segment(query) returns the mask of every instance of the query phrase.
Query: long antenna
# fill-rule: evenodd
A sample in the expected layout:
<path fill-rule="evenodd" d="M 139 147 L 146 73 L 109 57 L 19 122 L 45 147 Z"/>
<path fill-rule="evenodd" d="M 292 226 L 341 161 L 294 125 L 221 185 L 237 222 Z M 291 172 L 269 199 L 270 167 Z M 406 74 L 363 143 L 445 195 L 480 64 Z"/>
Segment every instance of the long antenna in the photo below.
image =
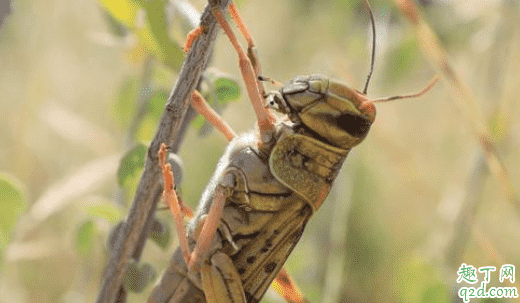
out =
<path fill-rule="evenodd" d="M 368 9 L 372 27 L 372 45 L 371 64 L 370 69 L 367 78 L 363 92 L 366 96 L 369 83 L 374 67 L 375 56 L 376 40 L 376 36 L 375 23 L 372 10 L 368 1 L 369 0 L 365 0 L 365 3 Z"/>
<path fill-rule="evenodd" d="M 388 102 L 390 101 L 404 99 L 415 98 L 419 97 L 423 95 L 427 92 L 439 81 L 439 77 L 435 76 L 426 87 L 425 87 L 420 91 L 414 94 L 405 95 L 401 95 L 389 97 L 374 99 L 371 100 L 372 102 L 377 103 Z"/>

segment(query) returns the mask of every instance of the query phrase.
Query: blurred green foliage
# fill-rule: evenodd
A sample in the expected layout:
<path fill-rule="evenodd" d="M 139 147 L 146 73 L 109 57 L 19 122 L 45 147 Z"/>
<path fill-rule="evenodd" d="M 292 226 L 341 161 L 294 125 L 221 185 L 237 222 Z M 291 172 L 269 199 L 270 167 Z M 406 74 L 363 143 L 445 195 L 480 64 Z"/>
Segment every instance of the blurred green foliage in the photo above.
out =
<path fill-rule="evenodd" d="M 131 198 L 135 192 L 139 182 L 142 170 L 143 170 L 145 161 L 145 157 L 147 153 L 147 147 L 143 144 L 138 144 L 127 152 L 123 157 L 120 162 L 118 173 L 118 183 L 124 190 L 126 199 L 126 203 L 131 203 Z"/>
<path fill-rule="evenodd" d="M 106 203 L 95 204 L 89 205 L 85 208 L 85 212 L 89 215 L 93 217 L 103 219 L 111 223 L 115 223 L 122 219 L 123 215 L 119 208 L 112 204 Z"/>
<path fill-rule="evenodd" d="M 4 173 L 0 173 L 0 253 L 0 275 L 2 270 L 6 248 L 11 240 L 18 218 L 19 220 L 20 215 L 24 213 L 27 207 L 27 199 L 24 188 L 19 181 L 11 175 Z"/>
<path fill-rule="evenodd" d="M 134 50 L 134 56 L 141 56 L 147 53 L 151 53 L 164 64 L 174 70 L 178 70 L 182 64 L 183 53 L 178 43 L 170 39 L 167 32 L 166 17 L 164 8 L 167 3 L 165 0 L 154 0 L 150 1 L 140 0 L 99 0 L 100 4 L 110 13 L 113 18 L 112 21 L 116 20 L 132 30 L 137 36 L 139 42 L 137 46 Z M 111 27 L 116 29 L 116 34 L 121 34 L 120 26 Z M 113 26 L 114 22 L 110 22 Z"/>
<path fill-rule="evenodd" d="M 94 237 L 96 233 L 95 226 L 94 222 L 91 220 L 87 220 L 79 226 L 77 233 L 76 244 L 76 248 L 78 252 L 81 256 L 86 257 L 91 253 L 93 246 Z"/>
<path fill-rule="evenodd" d="M 147 143 L 152 139 L 183 59 L 181 45 L 189 27 L 181 15 L 164 9 L 170 2 L 163 0 L 39 1 L 19 0 L 0 31 L 0 110 L 8 115 L 0 121 L 0 170 L 9 173 L 0 179 L 0 302 L 94 302 L 108 253 L 105 243 L 109 233 L 128 211 L 143 166 Z M 496 182 L 486 176 L 485 188 L 473 189 L 470 178 L 481 150 L 448 89 L 442 83 L 420 99 L 377 105 L 378 116 L 366 141 L 351 152 L 328 200 L 311 221 L 286 266 L 311 302 L 449 302 L 458 289 L 456 269 L 448 266 L 446 247 L 459 225 L 457 219 L 466 197 L 478 193 L 480 204 L 460 260 L 475 266 L 520 264 L 520 222 Z M 441 39 L 455 67 L 477 97 L 517 191 L 520 181 L 518 107 L 520 59 L 515 54 L 520 45 L 519 5 L 517 1 L 485 1 L 478 6 L 466 1 L 422 1 L 430 4 L 421 8 L 424 17 Z M 245 1 L 240 7 L 259 49 L 263 75 L 283 82 L 297 75 L 322 72 L 361 90 L 370 64 L 370 34 L 368 18 L 362 1 L 282 1 Z M 376 68 L 368 91 L 371 98 L 414 92 L 427 83 L 434 72 L 421 53 L 410 27 L 390 0 L 371 1 L 377 24 Z M 212 63 L 200 87 L 206 99 L 240 133 L 253 128 L 254 113 L 244 93 L 236 56 L 226 37 L 218 38 Z M 180 153 L 184 163 L 183 182 L 179 189 L 185 202 L 194 208 L 227 143 L 217 131 L 201 139 L 196 133 L 207 133 L 201 117 L 188 132 Z M 141 264 L 134 264 L 125 283 L 138 293 L 129 295 L 128 302 L 144 302 L 158 273 L 164 268 L 177 244 L 168 211 L 158 211 L 158 220 L 150 238 L 158 245 L 146 245 Z M 52 215 L 44 217 L 34 211 L 41 201 L 56 201 Z M 88 166 L 115 155 L 113 167 Z M 282 302 L 271 290 L 262 302 Z M 339 237 L 331 232 L 337 224 L 347 231 Z M 199 11 L 207 4 L 204 0 L 192 1 Z M 80 181 L 73 178 L 77 171 L 85 170 Z M 347 210 L 337 218 L 341 205 Z M 497 299 L 492 302 L 514 302 L 507 299 Z"/>
<path fill-rule="evenodd" d="M 404 77 L 414 69 L 420 56 L 419 50 L 416 44 L 415 36 L 410 35 L 408 41 L 404 41 L 398 46 L 394 49 L 390 51 L 388 55 L 388 59 L 385 64 L 384 68 L 385 72 L 385 79 L 387 79 L 387 83 L 384 84 L 389 86 L 394 85 L 400 81 Z"/>

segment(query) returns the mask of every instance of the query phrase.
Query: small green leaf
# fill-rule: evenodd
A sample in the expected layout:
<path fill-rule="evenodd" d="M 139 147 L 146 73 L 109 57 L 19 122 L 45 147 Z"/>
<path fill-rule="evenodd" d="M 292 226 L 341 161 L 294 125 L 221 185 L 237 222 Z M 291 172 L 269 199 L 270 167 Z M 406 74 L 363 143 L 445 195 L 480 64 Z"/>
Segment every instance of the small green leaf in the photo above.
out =
<path fill-rule="evenodd" d="M 98 218 L 102 218 L 112 223 L 114 223 L 120 220 L 123 216 L 122 212 L 116 207 L 112 205 L 107 203 L 102 203 L 104 204 L 91 205 L 86 207 L 86 212 L 91 215 Z"/>
<path fill-rule="evenodd" d="M 93 241 L 96 231 L 95 223 L 91 220 L 87 220 L 82 224 L 78 227 L 76 234 L 76 248 L 79 254 L 84 257 L 88 256 L 91 253 L 93 245 Z"/>
<path fill-rule="evenodd" d="M 220 104 L 226 104 L 226 103 L 239 100 L 240 96 L 240 86 L 235 78 L 214 68 L 211 68 L 206 71 L 205 76 L 209 82 L 209 86 L 208 91 L 203 95 L 209 95 L 208 99 L 212 99 L 213 96 L 215 96 L 217 100 L 207 100 L 211 104 L 217 102 Z"/>
<path fill-rule="evenodd" d="M 143 290 L 145 286 L 141 282 L 139 274 L 139 270 L 137 262 L 134 261 L 129 264 L 125 273 L 124 278 L 124 284 L 128 290 L 132 292 L 137 293 Z"/>
<path fill-rule="evenodd" d="M 120 164 L 118 171 L 118 184 L 123 187 L 124 187 L 127 180 L 131 177 L 139 176 L 144 166 L 145 158 L 147 149 L 144 144 L 140 143 L 132 149 L 121 159 Z"/>
<path fill-rule="evenodd" d="M 137 293 L 141 292 L 157 277 L 157 273 L 154 267 L 148 263 L 144 263 L 139 265 L 135 262 L 130 263 L 124 276 L 124 284 L 127 289 L 132 292 Z"/>
<path fill-rule="evenodd" d="M 237 82 L 234 79 L 221 77 L 215 80 L 214 87 L 215 85 L 215 91 L 217 98 L 218 102 L 225 103 L 238 100 L 240 96 L 240 89 Z"/>
<path fill-rule="evenodd" d="M 169 246 L 171 237 L 169 227 L 156 219 L 155 219 L 153 223 L 152 229 L 150 233 L 149 238 L 153 241 L 161 248 L 165 251 Z"/>

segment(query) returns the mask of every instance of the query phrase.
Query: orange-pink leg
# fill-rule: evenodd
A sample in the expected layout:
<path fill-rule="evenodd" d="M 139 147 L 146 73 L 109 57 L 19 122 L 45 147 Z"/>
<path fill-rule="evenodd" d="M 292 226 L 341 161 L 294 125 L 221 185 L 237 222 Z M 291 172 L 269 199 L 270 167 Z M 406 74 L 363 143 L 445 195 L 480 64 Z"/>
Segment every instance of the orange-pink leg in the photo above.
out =
<path fill-rule="evenodd" d="M 238 135 L 234 132 L 231 128 L 207 103 L 201 94 L 197 91 L 193 91 L 191 97 L 192 103 L 192 107 L 200 114 L 211 124 L 217 129 L 225 135 L 227 140 L 230 141 Z"/>
<path fill-rule="evenodd" d="M 223 208 L 225 204 L 226 195 L 224 187 L 217 186 L 210 210 L 206 218 L 199 223 L 203 224 L 201 232 L 197 237 L 197 243 L 188 264 L 188 268 L 196 270 L 200 269 L 202 265 L 200 255 L 208 251 L 210 243 L 213 238 L 221 218 Z M 200 114 L 217 129 L 225 135 L 228 141 L 232 140 L 237 136 L 231 128 L 207 103 L 198 91 L 192 91 L 192 105 L 196 111 Z"/>
<path fill-rule="evenodd" d="M 256 46 L 251 34 L 240 14 L 235 3 L 231 2 L 228 8 L 229 13 L 237 25 L 239 29 L 244 37 L 248 45 L 247 50 L 248 55 L 254 69 L 256 78 L 261 75 L 261 70 L 256 49 Z M 193 43 L 204 31 L 203 27 L 199 25 L 199 26 L 192 30 L 187 34 L 186 40 L 184 46 L 184 52 L 186 53 L 190 50 Z M 263 86 L 261 88 L 263 91 Z"/>
<path fill-rule="evenodd" d="M 262 98 L 263 93 L 260 89 L 258 80 L 252 65 L 251 61 L 241 47 L 229 24 L 224 17 L 218 8 L 214 6 L 213 13 L 215 17 L 228 37 L 236 51 L 239 57 L 239 65 L 246 87 L 258 120 L 258 124 L 261 135 L 261 138 L 270 138 L 274 130 L 274 126 L 276 119 L 273 113 L 269 109 L 264 106 L 263 97 Z"/>
<path fill-rule="evenodd" d="M 277 291 L 287 302 L 292 303 L 303 303 L 307 302 L 304 297 L 301 291 L 295 283 L 285 268 L 282 269 L 277 276 L 271 285 L 275 291 Z"/>
<path fill-rule="evenodd" d="M 261 70 L 255 43 L 249 30 L 240 14 L 236 5 L 234 2 L 231 2 L 228 7 L 228 10 L 231 16 L 237 25 L 240 31 L 244 37 L 248 45 L 247 49 L 247 53 L 252 65 L 255 72 L 255 76 L 258 80 L 258 78 L 261 74 Z M 260 90 L 262 95 L 264 94 L 264 90 L 263 85 L 260 81 L 258 81 Z"/>
<path fill-rule="evenodd" d="M 225 190 L 223 187 L 217 186 L 214 197 L 209 212 L 207 216 L 203 222 L 203 226 L 201 232 L 197 238 L 197 242 L 188 264 L 188 269 L 199 270 L 202 266 L 203 257 L 202 259 L 200 255 L 204 255 L 209 249 L 210 244 L 215 234 L 221 218 L 226 199 Z"/>
<path fill-rule="evenodd" d="M 200 255 L 207 251 L 219 224 L 225 201 L 224 187 L 217 187 L 211 207 L 207 217 L 199 223 L 204 224 L 197 239 L 197 243 L 193 252 L 189 251 L 184 224 L 184 216 L 188 213 L 188 209 L 178 201 L 174 188 L 174 181 L 170 166 L 166 161 L 166 146 L 162 144 L 158 155 L 161 168 L 163 172 L 164 185 L 165 189 L 163 193 L 164 201 L 169 207 L 174 217 L 183 256 L 189 269 L 197 270 L 201 268 L 201 260 Z M 193 91 L 191 96 L 193 108 L 217 129 L 223 133 L 229 142 L 237 136 L 231 128 L 207 103 L 198 91 Z"/>
<path fill-rule="evenodd" d="M 203 32 L 204 31 L 202 26 L 198 26 L 187 34 L 186 40 L 184 44 L 184 52 L 187 53 L 189 52 L 193 43 Z"/>
<path fill-rule="evenodd" d="M 255 44 L 253 39 L 235 4 L 232 1 L 228 8 L 229 12 L 248 44 L 248 55 L 244 52 L 240 45 L 229 24 L 217 7 L 213 7 L 213 14 L 230 40 L 239 57 L 239 66 L 247 88 L 249 98 L 250 98 L 258 120 L 258 124 L 261 134 L 261 138 L 270 138 L 273 131 L 276 119 L 274 115 L 269 109 L 264 106 L 263 98 L 265 91 L 263 85 L 258 78 L 260 75 L 260 66 L 256 52 Z M 187 53 L 191 47 L 193 42 L 203 33 L 203 28 L 200 26 L 188 33 L 184 48 Z"/>
<path fill-rule="evenodd" d="M 174 188 L 174 179 L 170 164 L 167 162 L 166 149 L 166 145 L 162 142 L 158 154 L 159 162 L 163 175 L 164 184 L 163 199 L 169 208 L 175 220 L 179 240 L 183 256 L 187 262 L 190 260 L 191 254 L 189 250 L 184 223 L 185 212 L 183 211 L 183 207 L 177 198 L 177 195 Z"/>
<path fill-rule="evenodd" d="M 165 191 L 163 192 L 164 200 L 169 207 L 174 217 L 181 247 L 184 257 L 189 269 L 197 270 L 201 268 L 201 255 L 207 251 L 219 224 L 226 197 L 223 188 L 219 186 L 215 193 L 211 208 L 206 218 L 200 222 L 202 224 L 202 230 L 198 236 L 196 245 L 194 251 L 190 253 L 187 242 L 184 224 L 184 215 L 188 212 L 184 210 L 185 206 L 181 205 L 174 190 L 174 181 L 170 166 L 166 161 L 166 146 L 162 143 L 159 153 L 159 157 L 160 165 L 163 171 L 163 175 L 165 186 Z M 191 96 L 192 98 L 192 105 L 196 111 L 200 114 L 217 129 L 223 133 L 229 142 L 237 136 L 231 128 L 207 103 L 198 91 L 193 91 Z"/>
<path fill-rule="evenodd" d="M 170 164 L 166 161 L 166 145 L 162 143 L 158 155 L 159 163 L 163 173 L 164 186 L 163 199 L 168 206 L 173 216 L 175 222 L 181 249 L 188 268 L 196 270 L 200 269 L 201 263 L 200 255 L 207 251 L 210 243 L 217 229 L 225 202 L 225 190 L 222 186 L 217 188 L 208 216 L 203 222 L 202 230 L 197 239 L 197 243 L 194 251 L 190 253 L 184 225 L 184 219 L 185 213 L 183 209 L 185 206 L 181 205 L 175 192 L 173 175 Z"/>

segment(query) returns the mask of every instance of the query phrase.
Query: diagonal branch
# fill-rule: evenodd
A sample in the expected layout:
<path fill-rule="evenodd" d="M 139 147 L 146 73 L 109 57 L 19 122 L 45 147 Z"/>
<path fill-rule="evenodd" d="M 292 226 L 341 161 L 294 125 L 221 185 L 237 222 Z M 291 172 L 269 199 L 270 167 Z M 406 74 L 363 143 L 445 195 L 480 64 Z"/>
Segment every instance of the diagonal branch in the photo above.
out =
<path fill-rule="evenodd" d="M 164 142 L 174 152 L 178 151 L 180 139 L 183 135 L 183 122 L 189 107 L 189 96 L 200 80 L 202 72 L 206 67 L 212 50 L 213 43 L 216 37 L 218 26 L 211 12 L 211 7 L 207 5 L 201 18 L 201 24 L 207 30 L 194 43 L 183 65 L 176 83 L 172 91 L 159 125 L 158 131 L 149 148 L 147 160 L 130 212 L 114 246 L 114 248 L 110 253 L 110 258 L 106 267 L 103 283 L 97 299 L 97 303 L 115 303 L 121 288 L 123 277 L 130 260 L 134 254 L 142 239 L 149 230 L 146 226 L 155 211 L 162 189 L 160 171 L 157 156 L 160 144 Z M 229 4 L 229 0 L 220 0 L 218 5 L 224 10 Z"/>

